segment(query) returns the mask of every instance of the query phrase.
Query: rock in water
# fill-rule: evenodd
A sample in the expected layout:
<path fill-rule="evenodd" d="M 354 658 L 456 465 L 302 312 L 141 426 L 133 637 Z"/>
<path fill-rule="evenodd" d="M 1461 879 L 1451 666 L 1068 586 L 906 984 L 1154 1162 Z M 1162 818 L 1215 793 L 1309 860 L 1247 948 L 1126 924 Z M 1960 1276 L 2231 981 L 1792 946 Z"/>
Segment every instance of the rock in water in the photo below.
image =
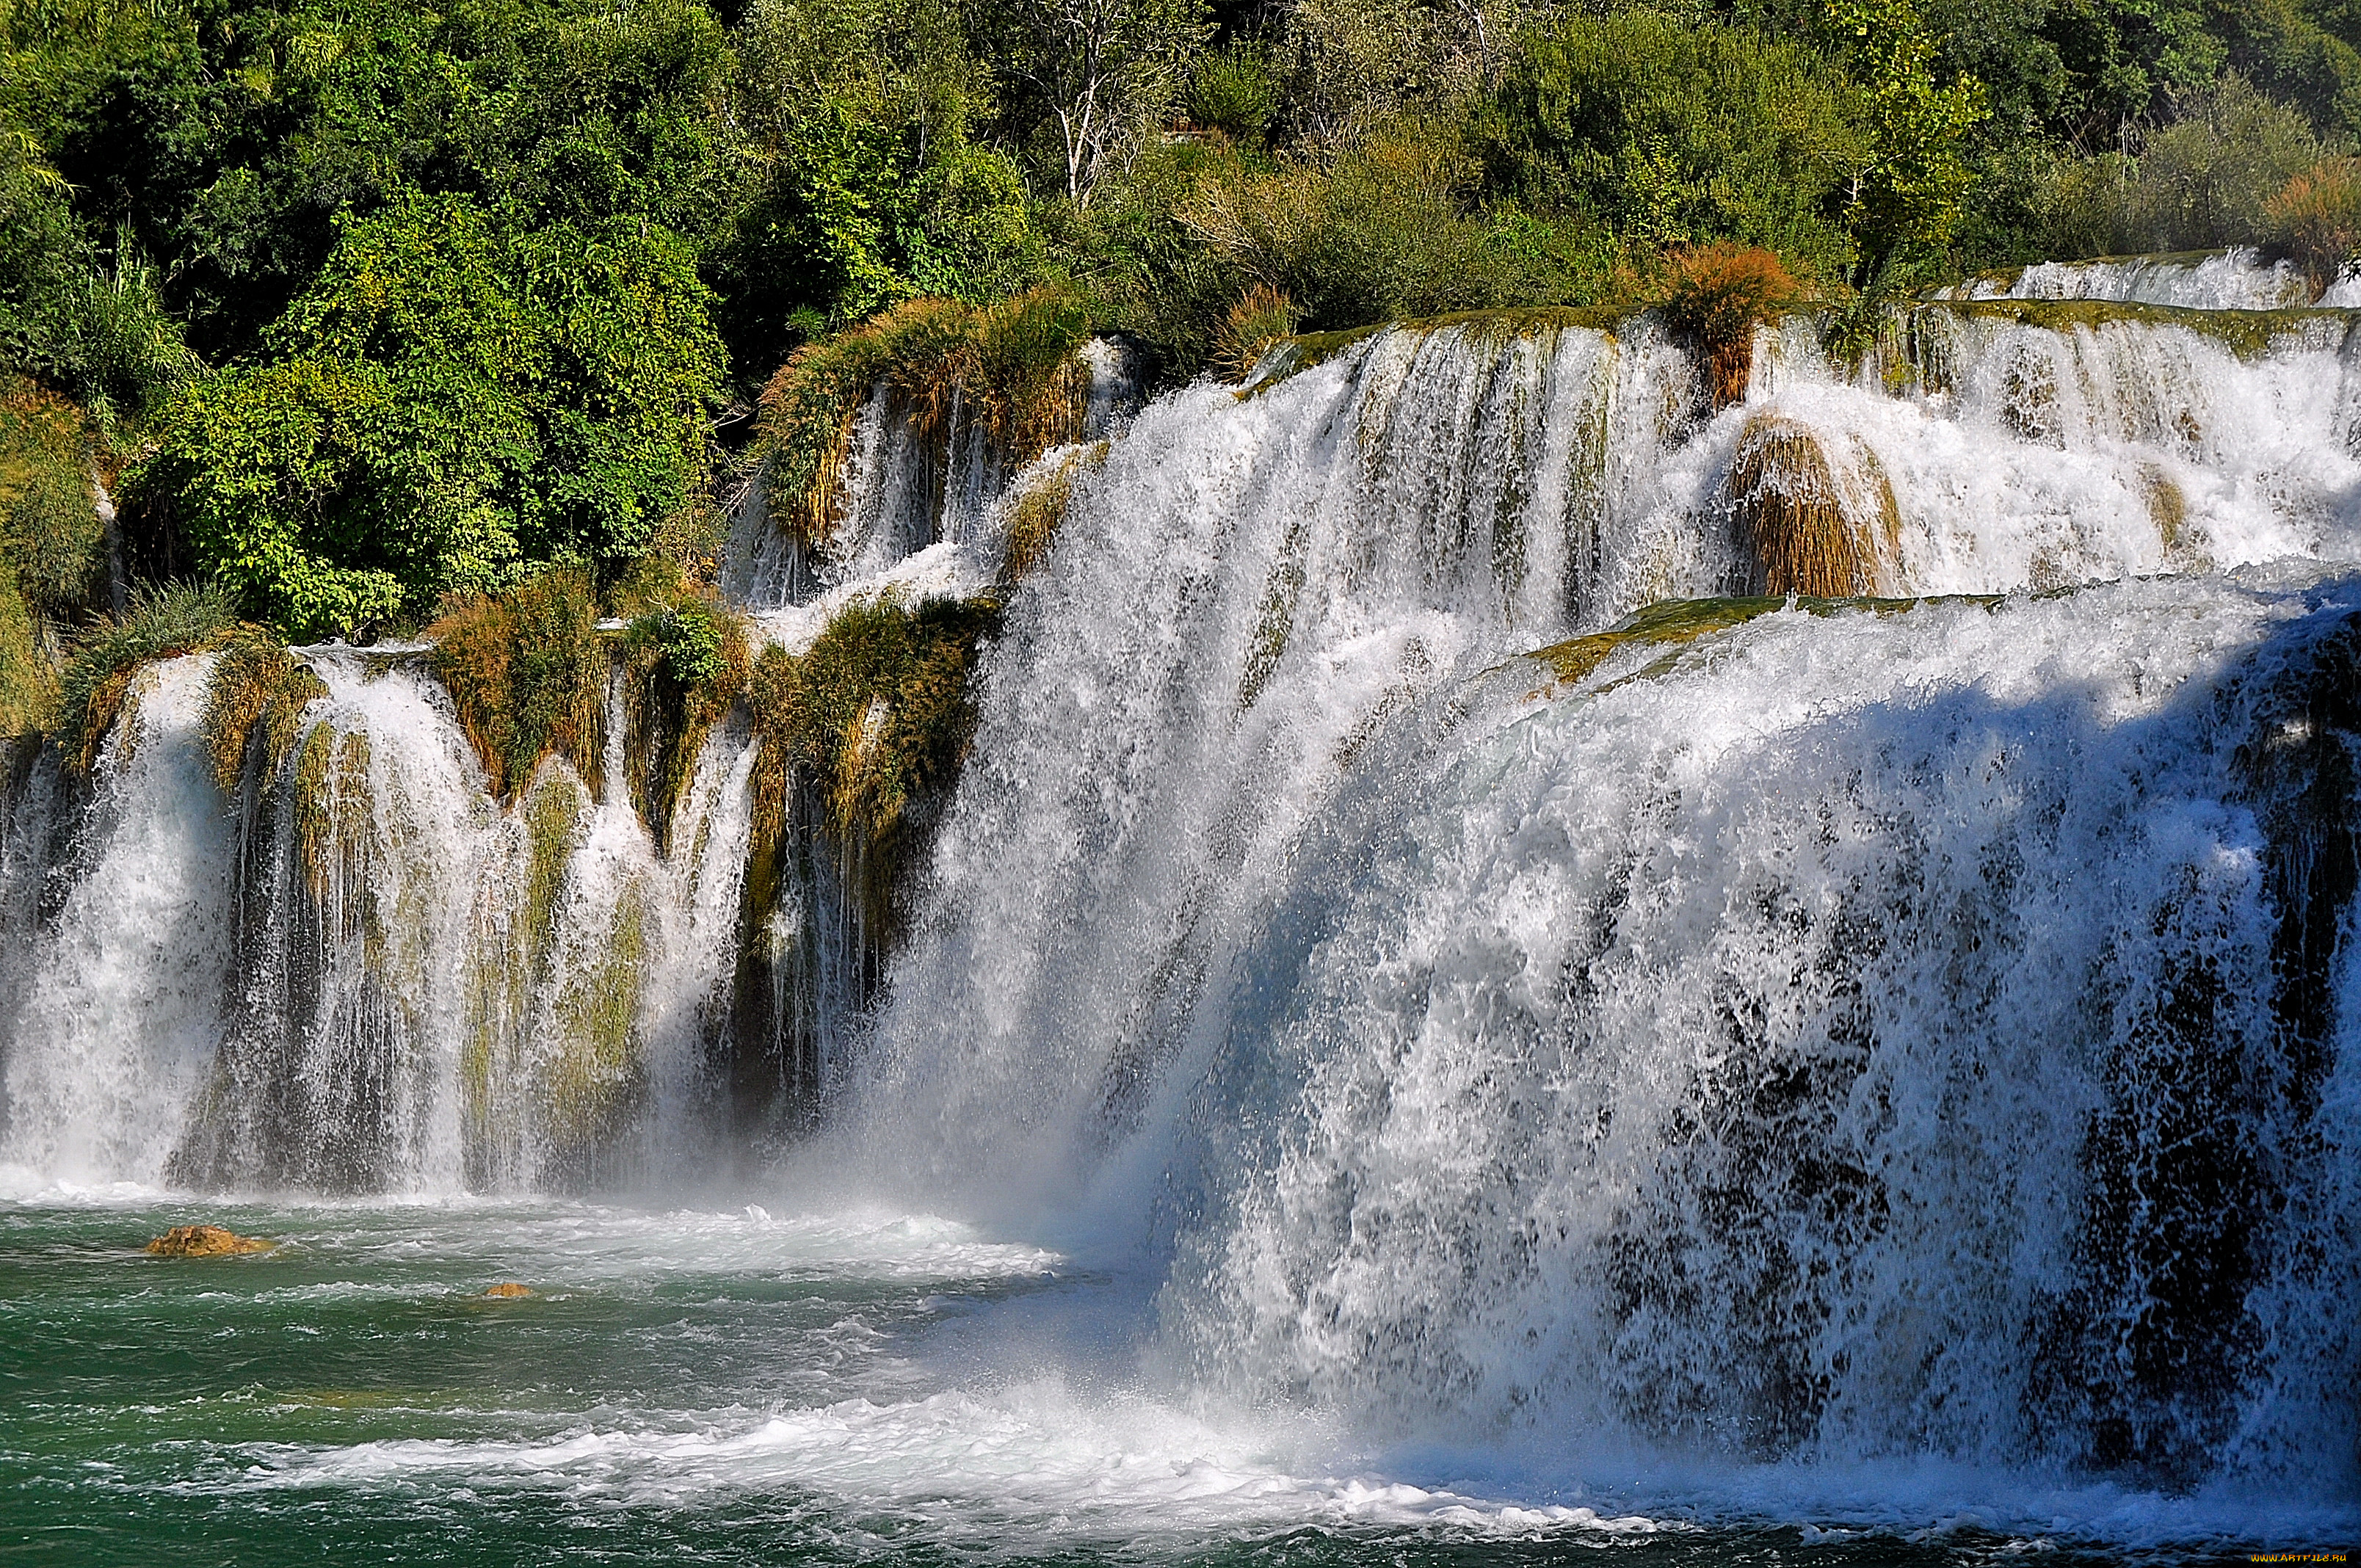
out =
<path fill-rule="evenodd" d="M 487 1298 L 511 1299 L 529 1298 L 534 1296 L 535 1292 L 522 1283 L 512 1282 L 505 1282 L 493 1285 L 483 1293 Z"/>
<path fill-rule="evenodd" d="M 225 1228 L 214 1225 L 190 1225 L 171 1228 L 165 1235 L 152 1239 L 144 1249 L 150 1255 L 170 1257 L 197 1257 L 254 1254 L 269 1251 L 278 1244 L 268 1240 L 241 1236 Z"/>

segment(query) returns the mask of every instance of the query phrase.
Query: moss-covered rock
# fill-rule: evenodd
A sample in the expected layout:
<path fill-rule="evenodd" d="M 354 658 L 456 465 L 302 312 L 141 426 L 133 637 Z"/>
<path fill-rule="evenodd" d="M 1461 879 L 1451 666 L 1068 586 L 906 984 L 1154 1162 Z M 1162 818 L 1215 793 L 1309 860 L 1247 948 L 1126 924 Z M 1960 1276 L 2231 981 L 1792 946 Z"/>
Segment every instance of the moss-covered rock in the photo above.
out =
<path fill-rule="evenodd" d="M 173 1227 L 164 1235 L 150 1240 L 144 1250 L 151 1255 L 181 1258 L 254 1255 L 273 1250 L 278 1244 L 268 1240 L 239 1235 L 224 1227 L 207 1224 Z"/>

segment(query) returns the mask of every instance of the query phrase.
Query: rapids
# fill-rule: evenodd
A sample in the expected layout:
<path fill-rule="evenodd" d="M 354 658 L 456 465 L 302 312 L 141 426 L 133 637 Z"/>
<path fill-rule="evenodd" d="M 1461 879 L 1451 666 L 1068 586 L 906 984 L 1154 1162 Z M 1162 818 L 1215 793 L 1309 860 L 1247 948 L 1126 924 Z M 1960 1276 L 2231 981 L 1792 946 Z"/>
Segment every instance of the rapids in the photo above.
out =
<path fill-rule="evenodd" d="M 721 1273 L 727 1299 L 799 1274 L 769 1235 L 568 1206 L 574 1197 L 727 1192 L 802 1238 L 896 1223 L 961 1240 L 931 1305 L 883 1308 L 875 1279 L 935 1277 L 897 1253 L 830 1265 L 845 1336 L 890 1345 L 894 1374 L 796 1382 L 839 1353 L 755 1313 L 718 1332 L 730 1375 L 679 1393 L 591 1376 L 530 1419 L 471 1412 L 282 1438 L 269 1422 L 188 1468 L 148 1454 L 137 1486 L 507 1497 L 710 1509 L 794 1482 L 831 1530 L 941 1497 L 999 1508 L 1024 1550 L 1094 1552 L 1151 1516 L 1188 1525 L 1159 1554 L 1301 1528 L 1407 1539 L 1738 1542 L 1727 1530 L 1967 1527 L 1977 1542 L 2319 1542 L 2361 1524 L 2361 1254 L 2354 749 L 2361 734 L 2361 313 L 2280 308 L 2234 258 L 2032 282 L 1895 312 L 1853 361 L 1801 319 L 1759 333 L 1746 395 L 1713 409 L 1688 348 L 1645 317 L 1608 331 L 1543 314 L 1394 328 L 1274 355 L 1242 389 L 1200 383 L 1135 408 L 1120 356 L 1102 349 L 1090 441 L 1017 470 L 960 421 L 929 446 L 874 398 L 856 427 L 842 526 L 818 553 L 772 529 L 760 477 L 740 508 L 723 582 L 791 650 L 861 595 L 1001 597 L 1005 615 L 976 673 L 976 735 L 893 945 L 869 928 L 821 828 L 768 908 L 749 906 L 753 742 L 742 722 L 716 728 L 665 849 L 612 781 L 597 791 L 555 760 L 503 811 L 424 666 L 399 652 L 303 650 L 324 686 L 282 778 L 225 796 L 201 758 L 203 656 L 145 673 L 91 780 L 15 758 L 0 849 L 0 1158 L 27 1236 L 130 1232 L 182 1191 L 277 1195 L 281 1229 L 404 1227 L 428 1259 L 545 1223 L 654 1236 L 582 1299 Z M 1000 558 L 1028 495 L 1069 487 L 1048 555 L 1012 583 Z M 388 1286 L 403 1301 L 453 1288 L 441 1265 Z M 519 1240 L 511 1255 L 567 1277 L 567 1247 Z M 966 1550 L 926 1527 L 879 1550 Z"/>

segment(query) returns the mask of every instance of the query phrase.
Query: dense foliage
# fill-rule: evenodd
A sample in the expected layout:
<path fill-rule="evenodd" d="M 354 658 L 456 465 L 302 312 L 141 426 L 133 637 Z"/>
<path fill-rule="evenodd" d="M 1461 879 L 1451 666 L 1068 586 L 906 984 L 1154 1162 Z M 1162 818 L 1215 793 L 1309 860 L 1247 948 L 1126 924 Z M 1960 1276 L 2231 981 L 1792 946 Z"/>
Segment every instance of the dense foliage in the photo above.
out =
<path fill-rule="evenodd" d="M 821 479 L 865 378 L 1002 355 L 1007 417 L 1055 414 L 1054 356 L 1087 331 L 1127 332 L 1169 378 L 1243 370 L 1278 336 L 1464 308 L 1688 302 L 1702 339 L 1746 290 L 1846 304 L 1972 269 L 2050 256 L 2254 242 L 2280 246 L 2325 283 L 2361 231 L 2352 139 L 2361 129 L 2361 6 L 2320 0 L 10 0 L 0 19 L 0 372 L 71 414 L 74 474 L 120 474 L 127 498 L 117 576 L 205 579 L 289 635 L 368 635 L 423 623 L 449 595 L 504 595 L 549 565 L 604 600 L 648 556 L 698 576 L 714 533 L 713 483 L 766 383 L 771 445 Z M 100 612 L 87 529 L 10 525 L 0 660 L 22 663 Z M 5 498 L 32 516 L 81 486 L 17 422 Z"/>

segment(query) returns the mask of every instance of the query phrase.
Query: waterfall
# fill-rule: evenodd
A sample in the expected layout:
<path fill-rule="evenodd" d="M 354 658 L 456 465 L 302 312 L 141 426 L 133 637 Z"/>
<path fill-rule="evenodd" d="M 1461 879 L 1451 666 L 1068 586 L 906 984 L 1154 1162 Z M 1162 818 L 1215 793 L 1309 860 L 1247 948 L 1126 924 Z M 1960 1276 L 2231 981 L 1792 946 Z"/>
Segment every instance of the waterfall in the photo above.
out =
<path fill-rule="evenodd" d="M 1049 563 L 1018 587 L 980 682 L 977 739 L 869 1040 L 840 1071 L 839 1134 L 809 1157 L 939 1206 L 1064 1227 L 1158 1279 L 1149 1357 L 1209 1398 L 1310 1403 L 1402 1439 L 1665 1444 L 1738 1455 L 2064 1463 L 2181 1485 L 2235 1475 L 2323 1497 L 2350 1484 L 2354 1202 L 2351 912 L 2356 615 L 2352 317 L 2330 311 L 2262 325 L 1971 302 L 1903 312 L 1854 367 L 1800 323 L 1763 334 L 1746 398 L 1712 411 L 1681 350 L 1645 322 L 1609 334 L 1541 318 L 1390 330 L 1243 395 L 1204 384 L 1156 402 L 1072 488 Z M 1820 573 L 1860 598 L 1781 601 Z"/>
<path fill-rule="evenodd" d="M 82 827 L 62 856 L 32 850 L 71 803 L 55 784 L 19 791 L 11 839 L 9 1036 L 5 1161 L 56 1177 L 333 1191 L 506 1190 L 659 1178 L 698 1167 L 697 1129 L 709 1110 L 704 1058 L 727 1029 L 729 972 L 749 827 L 750 740 L 727 729 L 709 740 L 663 856 L 631 805 L 619 756 L 598 796 L 559 760 L 545 762 L 512 812 L 498 809 L 441 689 L 409 655 L 306 650 L 326 693 L 308 705 L 295 744 L 226 795 L 213 780 L 199 733 L 212 655 L 171 659 L 144 673 L 101 761 Z"/>
<path fill-rule="evenodd" d="M 421 649 L 299 650 L 323 694 L 225 790 L 203 747 L 210 654 L 142 672 L 91 776 L 19 751 L 0 782 L 0 1162 L 42 1179 L 358 1192 L 632 1189 L 698 1179 L 793 1144 L 796 1169 L 1069 1237 L 1137 1278 L 1147 1363 L 1206 1401 L 1313 1406 L 1400 1441 L 1649 1445 L 1752 1459 L 1924 1455 L 2332 1494 L 2351 1478 L 2356 1209 L 2353 807 L 2361 644 L 2361 353 L 2352 312 L 2153 303 L 2156 278 L 2095 278 L 1906 305 L 1839 349 L 1804 318 L 1762 329 L 1743 397 L 1716 408 L 1689 345 L 1644 315 L 1609 330 L 1560 312 L 1477 317 L 1299 344 L 1238 388 L 1199 382 L 1135 409 L 1122 356 L 1100 348 L 1084 440 L 1019 466 L 956 411 L 920 441 L 879 392 L 857 414 L 836 531 L 814 548 L 775 529 L 759 473 L 738 508 L 722 575 L 769 642 L 799 652 L 856 599 L 990 598 L 1003 609 L 974 672 L 975 731 L 955 788 L 928 803 L 898 932 L 877 929 L 859 847 L 833 841 L 817 783 L 768 759 L 747 712 L 714 724 L 661 841 L 632 806 L 630 712 L 616 676 L 601 766 L 554 758 L 497 799 Z"/>
<path fill-rule="evenodd" d="M 2312 286 L 2299 265 L 2289 259 L 2269 260 L 2255 247 L 2235 247 L 2228 250 L 2038 263 L 2015 269 L 1985 274 L 1936 292 L 1938 297 L 1955 300 L 2107 301 L 2209 310 L 2275 310 L 2313 304 Z M 2340 279 L 2320 302 L 2341 306 L 2356 302 L 2341 292 L 2353 285 Z"/>

